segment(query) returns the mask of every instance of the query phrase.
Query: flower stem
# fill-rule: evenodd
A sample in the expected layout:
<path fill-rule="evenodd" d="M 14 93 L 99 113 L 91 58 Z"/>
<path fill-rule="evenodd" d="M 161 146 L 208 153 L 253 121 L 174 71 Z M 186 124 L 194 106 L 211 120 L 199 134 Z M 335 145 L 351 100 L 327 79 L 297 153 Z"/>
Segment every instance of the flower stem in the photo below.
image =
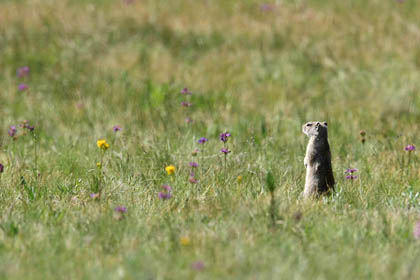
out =
<path fill-rule="evenodd" d="M 34 145 L 34 171 L 35 181 L 38 182 L 38 153 L 37 142 L 37 138 L 35 132 L 33 132 L 32 135 L 33 135 Z"/>

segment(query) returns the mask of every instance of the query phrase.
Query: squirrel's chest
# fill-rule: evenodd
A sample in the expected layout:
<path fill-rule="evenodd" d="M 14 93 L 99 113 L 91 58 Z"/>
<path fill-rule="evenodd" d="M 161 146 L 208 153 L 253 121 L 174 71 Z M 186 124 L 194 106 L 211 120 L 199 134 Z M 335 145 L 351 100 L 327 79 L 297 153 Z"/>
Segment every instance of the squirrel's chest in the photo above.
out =
<path fill-rule="evenodd" d="M 307 146 L 306 151 L 305 158 L 310 159 L 312 159 L 316 157 L 317 156 L 317 152 L 316 147 L 312 141 L 310 141 Z"/>
<path fill-rule="evenodd" d="M 319 144 L 317 147 L 316 143 L 314 143 L 313 139 L 310 139 L 309 143 L 308 143 L 305 156 L 304 163 L 306 167 L 310 167 L 313 165 L 322 161 L 323 156 L 322 155 L 323 152 L 321 148 L 320 150 Z"/>

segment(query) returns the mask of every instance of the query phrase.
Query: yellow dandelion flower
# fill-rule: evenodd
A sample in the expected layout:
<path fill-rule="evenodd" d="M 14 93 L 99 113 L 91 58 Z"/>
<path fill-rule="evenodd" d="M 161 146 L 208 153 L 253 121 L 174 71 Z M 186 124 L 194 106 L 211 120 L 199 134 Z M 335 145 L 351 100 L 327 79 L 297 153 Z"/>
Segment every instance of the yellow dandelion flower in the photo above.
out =
<path fill-rule="evenodd" d="M 103 139 L 99 139 L 98 141 L 97 139 L 97 144 L 98 148 L 105 150 L 109 148 L 110 145 L 106 142 L 107 141 Z"/>
<path fill-rule="evenodd" d="M 101 168 L 102 166 L 101 162 L 97 162 L 96 164 L 98 168 Z"/>
<path fill-rule="evenodd" d="M 189 245 L 191 241 L 190 241 L 189 237 L 185 236 L 183 237 L 181 237 L 180 240 L 181 245 L 186 246 L 188 246 Z"/>
<path fill-rule="evenodd" d="M 175 166 L 171 165 L 167 166 L 166 165 L 165 169 L 168 175 L 171 175 L 175 173 Z"/>
<path fill-rule="evenodd" d="M 237 178 L 237 182 L 240 183 L 241 183 L 243 178 L 240 174 Z"/>

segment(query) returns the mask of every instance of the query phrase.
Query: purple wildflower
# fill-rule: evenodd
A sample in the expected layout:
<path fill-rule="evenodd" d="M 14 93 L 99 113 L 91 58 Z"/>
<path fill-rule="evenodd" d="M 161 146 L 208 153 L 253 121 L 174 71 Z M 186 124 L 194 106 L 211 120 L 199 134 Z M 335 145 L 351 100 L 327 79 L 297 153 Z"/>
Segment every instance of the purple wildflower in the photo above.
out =
<path fill-rule="evenodd" d="M 171 186 L 167 185 L 162 185 L 162 188 L 167 192 L 171 192 L 172 188 Z"/>
<path fill-rule="evenodd" d="M 346 170 L 345 169 L 345 173 L 350 173 L 351 174 L 358 171 L 358 169 L 354 168 L 350 168 Z"/>
<path fill-rule="evenodd" d="M 99 193 L 91 193 L 90 196 L 92 199 L 98 199 L 100 195 Z"/>
<path fill-rule="evenodd" d="M 203 262 L 201 261 L 197 261 L 193 263 L 192 263 L 191 267 L 193 270 L 200 271 L 204 270 L 205 266 Z"/>
<path fill-rule="evenodd" d="M 195 177 L 191 176 L 190 178 L 189 176 L 189 182 L 192 184 L 196 184 L 198 181 Z"/>
<path fill-rule="evenodd" d="M 8 128 L 8 133 L 10 137 L 14 137 L 16 135 L 17 131 L 16 126 L 10 126 L 9 130 Z"/>
<path fill-rule="evenodd" d="M 33 131 L 35 127 L 32 125 L 32 127 L 26 119 L 21 125 L 21 127 L 25 128 L 26 129 L 27 129 L 32 132 Z"/>
<path fill-rule="evenodd" d="M 124 206 L 117 206 L 114 210 L 116 211 L 114 212 L 120 213 L 122 214 L 127 212 L 127 208 Z"/>
<path fill-rule="evenodd" d="M 187 117 L 185 120 L 185 121 L 187 124 L 192 123 L 192 119 Z"/>
<path fill-rule="evenodd" d="M 231 152 L 228 148 L 222 148 L 221 151 L 223 153 L 226 155 Z"/>
<path fill-rule="evenodd" d="M 165 200 L 170 199 L 172 197 L 171 193 L 159 192 L 159 193 L 158 195 L 160 199 Z"/>
<path fill-rule="evenodd" d="M 113 127 L 113 131 L 116 132 L 121 131 L 122 128 L 118 125 L 114 125 Z"/>
<path fill-rule="evenodd" d="M 411 151 L 415 151 L 416 149 L 414 145 L 407 145 L 405 148 L 405 150 L 411 152 Z"/>
<path fill-rule="evenodd" d="M 232 136 L 231 135 L 230 133 L 226 132 L 225 133 L 221 133 L 220 136 L 220 140 L 225 143 L 228 141 L 228 137 Z"/>
<path fill-rule="evenodd" d="M 196 162 L 189 162 L 189 166 L 194 167 L 192 168 L 198 167 L 198 163 Z"/>
<path fill-rule="evenodd" d="M 28 75 L 29 75 L 30 68 L 28 66 L 25 66 L 18 68 L 17 72 L 17 76 L 20 78 L 24 77 Z"/>
<path fill-rule="evenodd" d="M 266 4 L 261 4 L 260 7 L 261 10 L 264 11 L 269 11 L 273 10 L 273 6 L 269 4 L 265 3 Z"/>
<path fill-rule="evenodd" d="M 188 88 L 184 88 L 183 91 L 182 89 L 180 93 L 186 95 L 190 95 L 193 93 L 189 91 Z"/>
<path fill-rule="evenodd" d="M 0 163 L 0 173 L 3 173 L 4 171 L 4 165 Z"/>
<path fill-rule="evenodd" d="M 188 107 L 192 106 L 192 103 L 183 101 L 182 103 L 181 101 L 181 105 L 184 107 Z"/>
<path fill-rule="evenodd" d="M 414 238 L 418 240 L 420 240 L 420 220 L 418 220 L 414 226 L 413 233 Z"/>
<path fill-rule="evenodd" d="M 207 142 L 209 140 L 207 138 L 203 137 L 201 137 L 198 141 L 199 144 L 203 144 Z"/>
<path fill-rule="evenodd" d="M 159 198 L 163 200 L 166 200 L 171 198 L 172 197 L 171 190 L 172 190 L 171 186 L 167 185 L 162 185 L 162 187 L 164 190 L 163 192 L 159 192 L 158 195 Z"/>
<path fill-rule="evenodd" d="M 358 176 L 348 175 L 347 174 L 346 179 L 348 179 L 353 180 L 358 178 Z"/>
<path fill-rule="evenodd" d="M 20 91 L 24 91 L 29 88 L 28 87 L 26 84 L 22 83 L 18 85 L 18 90 Z"/>

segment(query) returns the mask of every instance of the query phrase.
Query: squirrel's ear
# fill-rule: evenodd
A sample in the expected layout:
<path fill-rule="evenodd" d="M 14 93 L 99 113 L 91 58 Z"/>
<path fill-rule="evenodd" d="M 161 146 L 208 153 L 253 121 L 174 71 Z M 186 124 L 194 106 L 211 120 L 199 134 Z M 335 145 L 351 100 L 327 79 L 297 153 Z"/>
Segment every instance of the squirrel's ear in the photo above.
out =
<path fill-rule="evenodd" d="M 327 122 L 323 122 L 324 127 L 325 126 L 328 126 Z"/>

